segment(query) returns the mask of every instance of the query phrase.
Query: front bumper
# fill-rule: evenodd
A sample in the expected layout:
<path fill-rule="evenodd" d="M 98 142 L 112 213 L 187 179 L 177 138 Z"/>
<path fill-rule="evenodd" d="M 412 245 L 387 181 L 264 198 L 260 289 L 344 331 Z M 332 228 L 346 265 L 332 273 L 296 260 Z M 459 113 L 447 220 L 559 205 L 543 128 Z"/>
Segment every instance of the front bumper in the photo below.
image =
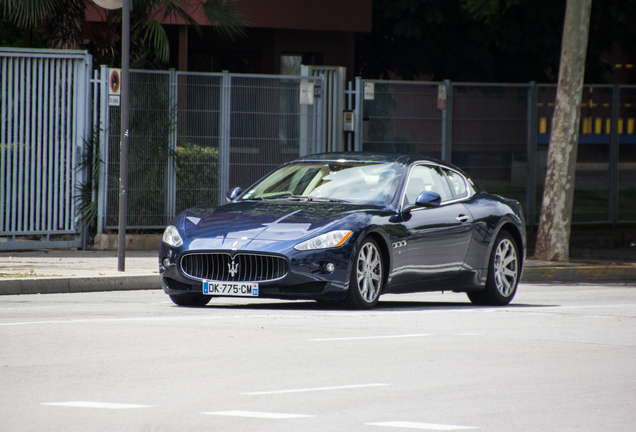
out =
<path fill-rule="evenodd" d="M 302 251 L 290 250 L 283 254 L 275 254 L 286 259 L 288 263 L 288 272 L 284 277 L 271 281 L 245 281 L 259 283 L 259 298 L 296 299 L 310 299 L 332 301 L 340 300 L 346 296 L 351 268 L 354 245 L 345 245 L 339 248 L 311 251 Z M 162 287 L 165 293 L 172 296 L 182 295 L 203 294 L 203 281 L 185 275 L 180 266 L 181 258 L 186 254 L 194 251 L 181 251 L 162 244 L 159 255 L 159 264 Z M 217 250 L 203 251 L 197 249 L 197 253 L 205 252 L 216 253 L 246 253 L 263 254 L 263 251 L 237 251 Z M 325 263 L 333 263 L 335 268 L 331 273 L 325 269 Z"/>

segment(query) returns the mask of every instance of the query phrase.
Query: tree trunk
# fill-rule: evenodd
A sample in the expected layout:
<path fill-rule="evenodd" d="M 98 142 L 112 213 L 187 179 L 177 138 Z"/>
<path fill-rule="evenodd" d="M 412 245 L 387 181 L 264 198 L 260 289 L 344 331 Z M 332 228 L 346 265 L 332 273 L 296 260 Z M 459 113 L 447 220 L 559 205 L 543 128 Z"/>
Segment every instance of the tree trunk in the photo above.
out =
<path fill-rule="evenodd" d="M 578 135 L 585 63 L 592 0 L 568 0 L 564 25 L 557 94 L 549 146 L 546 178 L 543 196 L 541 215 L 534 258 L 541 260 L 565 262 L 569 260 L 569 247 L 578 142 Z"/>

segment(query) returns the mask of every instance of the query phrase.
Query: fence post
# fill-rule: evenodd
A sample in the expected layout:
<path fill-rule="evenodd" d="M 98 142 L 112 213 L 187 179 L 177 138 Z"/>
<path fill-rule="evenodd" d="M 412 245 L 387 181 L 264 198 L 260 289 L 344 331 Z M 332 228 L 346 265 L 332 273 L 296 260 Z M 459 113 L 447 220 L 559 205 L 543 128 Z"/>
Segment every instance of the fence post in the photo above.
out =
<path fill-rule="evenodd" d="M 354 151 L 362 151 L 363 141 L 362 143 L 363 133 L 363 126 L 362 122 L 363 118 L 363 95 L 364 93 L 362 79 L 361 77 L 355 77 L 355 94 L 354 125 Z"/>
<path fill-rule="evenodd" d="M 313 114 L 310 115 L 309 109 L 307 105 L 300 105 L 299 132 L 299 156 L 305 156 L 311 153 L 312 142 L 315 138 L 315 124 Z M 301 82 L 309 82 L 309 67 L 301 64 L 301 79 L 299 82 L 299 87 Z"/>
<path fill-rule="evenodd" d="M 535 81 L 531 81 L 528 88 L 527 125 L 527 165 L 526 188 L 526 225 L 534 227 L 536 219 L 536 197 L 537 175 L 537 138 L 538 96 L 538 88 Z"/>
<path fill-rule="evenodd" d="M 100 170 L 100 175 L 98 181 L 98 210 L 97 233 L 103 234 L 107 200 L 108 188 L 107 190 L 108 168 L 109 126 L 109 115 L 110 111 L 108 101 L 108 67 L 105 65 L 100 65 L 100 102 L 101 106 L 100 110 L 99 131 L 100 135 L 99 146 L 99 158 L 102 162 L 102 166 Z"/>
<path fill-rule="evenodd" d="M 452 84 L 450 80 L 445 80 L 444 84 L 446 87 L 446 107 L 443 111 L 442 116 L 442 150 L 441 159 L 446 162 L 452 162 L 452 103 L 453 99 L 452 90 Z"/>
<path fill-rule="evenodd" d="M 618 169 L 619 147 L 618 122 L 619 120 L 620 94 L 620 85 L 614 84 L 612 95 L 611 118 L 609 161 L 608 214 L 608 219 L 610 224 L 615 227 L 618 220 Z"/>
<path fill-rule="evenodd" d="M 230 189 L 229 181 L 230 169 L 229 171 L 230 159 L 230 132 L 231 110 L 231 77 L 228 71 L 223 71 L 223 75 L 221 78 L 221 91 L 220 122 L 219 129 L 220 133 L 219 154 L 219 185 L 218 204 L 222 206 L 225 202 L 225 193 Z"/>
<path fill-rule="evenodd" d="M 336 123 L 334 123 L 327 118 L 328 111 L 327 108 L 327 104 L 324 99 L 327 82 L 327 77 L 324 73 L 319 75 L 321 86 L 321 96 L 315 99 L 316 104 L 314 108 L 316 115 L 316 123 L 318 135 L 317 136 L 316 147 L 314 153 L 323 153 L 327 151 L 329 138 L 333 132 L 327 130 L 322 122 L 326 122 L 331 128 L 336 127 Z"/>
<path fill-rule="evenodd" d="M 97 136 L 91 135 L 92 142 L 95 143 L 95 142 L 99 143 L 101 136 L 100 124 L 101 114 L 100 96 L 101 98 L 101 81 L 99 71 L 95 70 L 93 73 L 93 81 L 91 79 L 93 100 L 92 113 L 92 133 L 97 134 Z M 100 201 L 99 188 L 101 172 L 105 167 L 100 166 L 94 167 L 92 174 L 96 172 L 99 173 L 97 178 L 92 178 L 93 186 L 92 201 L 96 203 L 99 210 Z M 101 164 L 100 149 L 99 144 L 98 147 L 93 147 L 92 161 L 96 164 Z M 97 214 L 97 225 L 96 230 L 100 225 L 99 211 Z"/>
<path fill-rule="evenodd" d="M 353 88 L 353 84 L 349 80 L 348 85 L 346 92 L 346 97 L 347 101 L 346 108 L 347 111 L 353 111 L 353 97 L 354 93 Z M 345 151 L 348 152 L 353 151 L 352 133 L 348 133 L 344 132 L 344 125 L 342 131 L 345 135 Z M 355 126 L 355 121 L 354 124 Z"/>
<path fill-rule="evenodd" d="M 176 165 L 175 154 L 177 150 L 178 105 L 178 77 L 174 67 L 169 70 L 169 113 L 171 126 L 168 145 L 168 151 L 167 164 L 164 181 L 165 205 L 165 224 L 167 225 L 171 219 L 176 215 Z"/>
<path fill-rule="evenodd" d="M 82 141 L 92 140 L 92 111 L 91 107 L 92 95 L 91 77 L 92 65 L 92 56 L 86 53 L 79 71 L 79 79 L 82 84 L 78 86 L 80 95 L 78 98 L 81 106 L 79 111 L 75 111 L 75 115 L 79 116 L 76 129 L 82 134 Z M 81 248 L 86 251 L 88 244 L 89 231 L 87 223 L 83 221 L 79 223 L 79 230 L 81 238 Z M 93 182 L 92 173 L 85 168 L 80 179 L 76 179 L 76 187 L 79 188 L 83 182 L 89 179 Z M 74 168 L 81 161 L 85 150 L 83 146 L 78 146 L 80 148 L 73 164 Z M 73 219 L 77 220 L 79 215 L 75 211 L 75 206 L 73 206 Z M 92 153 L 86 157 L 93 158 Z"/>

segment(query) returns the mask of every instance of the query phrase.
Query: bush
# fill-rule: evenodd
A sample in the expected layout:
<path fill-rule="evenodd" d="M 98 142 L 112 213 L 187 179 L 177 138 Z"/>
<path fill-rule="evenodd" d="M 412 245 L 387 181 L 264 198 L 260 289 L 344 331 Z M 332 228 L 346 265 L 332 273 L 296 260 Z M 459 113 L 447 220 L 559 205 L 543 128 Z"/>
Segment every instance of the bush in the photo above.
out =
<path fill-rule="evenodd" d="M 185 145 L 177 147 L 176 156 L 176 209 L 177 213 L 187 208 L 200 205 L 217 205 L 218 197 L 218 149 L 211 147 L 202 147 L 196 144 L 186 143 Z"/>

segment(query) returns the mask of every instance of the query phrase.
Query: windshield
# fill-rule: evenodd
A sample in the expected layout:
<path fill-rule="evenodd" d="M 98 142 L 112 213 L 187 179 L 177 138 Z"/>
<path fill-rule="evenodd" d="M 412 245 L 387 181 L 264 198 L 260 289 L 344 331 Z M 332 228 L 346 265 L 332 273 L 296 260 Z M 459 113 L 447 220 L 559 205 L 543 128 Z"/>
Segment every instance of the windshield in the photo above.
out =
<path fill-rule="evenodd" d="M 402 164 L 388 163 L 309 162 L 304 163 L 300 162 L 286 165 L 272 173 L 251 189 L 240 199 L 245 200 L 292 199 L 303 199 L 319 201 L 344 201 L 354 203 L 367 203 L 381 205 L 386 205 L 391 202 L 399 183 L 403 168 Z"/>

